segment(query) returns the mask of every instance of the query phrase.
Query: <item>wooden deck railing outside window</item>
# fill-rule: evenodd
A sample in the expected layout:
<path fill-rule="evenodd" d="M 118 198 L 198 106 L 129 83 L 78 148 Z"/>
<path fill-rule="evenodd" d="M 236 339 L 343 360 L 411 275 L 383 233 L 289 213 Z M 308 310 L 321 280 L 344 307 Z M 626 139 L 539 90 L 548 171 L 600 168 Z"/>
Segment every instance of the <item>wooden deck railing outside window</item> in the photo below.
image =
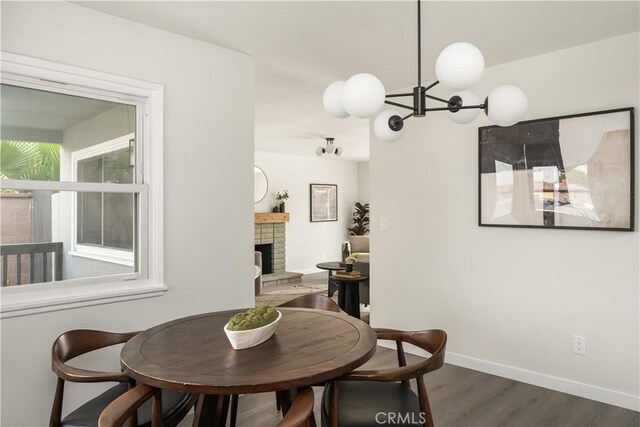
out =
<path fill-rule="evenodd" d="M 0 253 L 2 257 L 2 287 L 13 285 L 13 283 L 9 283 L 9 256 L 16 256 L 16 285 L 29 284 L 39 282 L 58 281 L 62 280 L 63 246 L 63 242 L 51 242 L 49 243 L 33 243 L 0 245 Z M 23 256 L 29 256 L 29 262 L 28 269 L 29 273 L 28 278 L 23 284 Z"/>

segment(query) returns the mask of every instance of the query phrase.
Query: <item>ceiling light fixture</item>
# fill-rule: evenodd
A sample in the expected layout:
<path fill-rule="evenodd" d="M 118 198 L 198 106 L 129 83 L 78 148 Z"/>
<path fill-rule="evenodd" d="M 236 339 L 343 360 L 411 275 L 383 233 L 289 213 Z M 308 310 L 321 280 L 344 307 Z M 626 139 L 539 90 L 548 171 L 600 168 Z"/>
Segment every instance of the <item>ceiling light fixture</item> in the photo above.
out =
<path fill-rule="evenodd" d="M 326 138 L 326 146 L 324 147 L 321 146 L 317 148 L 315 152 L 317 156 L 321 156 L 324 154 L 334 154 L 337 156 L 341 156 L 344 152 L 343 148 L 339 147 L 333 145 L 334 139 L 335 138 L 328 138 L 330 137 Z"/>
<path fill-rule="evenodd" d="M 375 76 L 365 73 L 355 74 L 346 81 L 338 81 L 329 85 L 324 92 L 323 101 L 325 110 L 335 117 L 344 118 L 351 116 L 359 118 L 370 118 L 378 114 L 374 122 L 374 132 L 379 139 L 388 142 L 394 142 L 403 136 L 404 120 L 413 117 L 425 117 L 427 112 L 438 111 L 448 111 L 453 122 L 464 124 L 473 121 L 482 109 L 492 122 L 500 126 L 511 126 L 523 118 L 527 109 L 527 97 L 521 89 L 512 85 L 500 86 L 492 90 L 482 104 L 476 95 L 468 89 L 479 81 L 484 71 L 484 58 L 479 49 L 472 44 L 464 42 L 454 43 L 443 49 L 436 62 L 436 72 L 437 80 L 424 88 L 421 83 L 421 2 L 418 0 L 418 83 L 411 93 L 387 94 L 381 81 Z M 440 98 L 426 93 L 439 84 L 455 92 L 449 99 Z M 385 103 L 397 107 L 411 110 L 411 113 L 404 116 L 395 110 L 387 110 L 380 112 Z M 412 97 L 413 101 L 412 106 L 390 101 L 387 98 Z M 441 107 L 427 108 L 427 98 L 447 105 Z"/>

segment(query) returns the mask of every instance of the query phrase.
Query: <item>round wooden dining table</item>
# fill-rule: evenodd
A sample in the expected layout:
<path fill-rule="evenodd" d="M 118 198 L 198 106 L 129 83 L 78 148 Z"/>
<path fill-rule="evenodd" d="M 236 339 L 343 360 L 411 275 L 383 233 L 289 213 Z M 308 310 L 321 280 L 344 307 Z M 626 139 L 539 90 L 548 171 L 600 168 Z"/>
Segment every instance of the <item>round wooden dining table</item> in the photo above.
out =
<path fill-rule="evenodd" d="M 230 317 L 242 309 L 196 315 L 171 321 L 151 328 L 137 335 L 127 342 L 121 352 L 121 365 L 124 371 L 138 382 L 164 389 L 172 389 L 199 395 L 193 426 L 211 426 L 224 425 L 230 395 L 276 391 L 288 392 L 297 388 L 317 384 L 339 377 L 362 365 L 374 355 L 376 348 L 376 335 L 373 329 L 363 322 L 345 314 L 319 310 L 277 307 L 283 316 L 274 335 L 263 344 L 243 350 L 233 350 L 223 329 Z"/>

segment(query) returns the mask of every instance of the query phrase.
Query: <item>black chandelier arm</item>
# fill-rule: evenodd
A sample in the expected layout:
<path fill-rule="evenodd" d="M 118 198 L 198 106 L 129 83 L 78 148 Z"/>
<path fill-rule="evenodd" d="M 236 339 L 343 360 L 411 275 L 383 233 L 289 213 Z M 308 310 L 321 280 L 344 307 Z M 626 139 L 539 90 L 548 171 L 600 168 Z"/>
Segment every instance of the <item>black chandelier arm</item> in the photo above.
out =
<path fill-rule="evenodd" d="M 414 109 L 413 107 L 398 103 L 397 103 L 390 101 L 385 101 L 385 103 L 391 105 L 402 108 L 408 109 L 414 111 Z"/>
<path fill-rule="evenodd" d="M 486 105 L 482 104 L 478 104 L 480 105 L 463 106 L 457 107 L 446 107 L 428 108 L 424 110 L 428 112 L 433 111 L 445 111 L 465 109 L 484 109 Z"/>
<path fill-rule="evenodd" d="M 434 100 L 439 101 L 445 103 L 449 103 L 449 100 L 448 100 L 441 98 L 430 95 L 425 93 L 424 95 L 428 98 Z"/>
<path fill-rule="evenodd" d="M 405 120 L 414 116 L 414 113 L 412 113 L 406 116 L 401 118 L 401 121 L 405 121 Z"/>
<path fill-rule="evenodd" d="M 404 97 L 413 96 L 413 93 L 402 93 L 398 94 L 388 94 L 384 96 L 387 98 L 400 97 Z"/>
<path fill-rule="evenodd" d="M 457 108 L 462 109 L 483 109 L 487 106 L 484 104 L 479 104 L 477 105 L 463 106 Z"/>
<path fill-rule="evenodd" d="M 436 81 L 426 87 L 422 89 L 422 92 L 425 92 L 436 86 L 440 83 L 439 80 L 436 80 Z"/>

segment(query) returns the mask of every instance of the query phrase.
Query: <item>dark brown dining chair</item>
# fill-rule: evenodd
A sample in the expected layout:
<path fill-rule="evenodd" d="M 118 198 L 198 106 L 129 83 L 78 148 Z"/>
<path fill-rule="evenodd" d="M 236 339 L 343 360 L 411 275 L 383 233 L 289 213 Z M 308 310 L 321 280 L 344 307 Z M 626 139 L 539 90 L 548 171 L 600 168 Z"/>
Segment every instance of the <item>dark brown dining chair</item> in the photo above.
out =
<path fill-rule="evenodd" d="M 129 390 L 110 403 L 100 415 L 97 427 L 120 427 L 135 414 L 137 409 L 152 398 L 151 427 L 164 427 L 162 412 L 161 390 L 147 385 L 141 384 Z M 316 427 L 313 410 L 314 404 L 314 393 L 310 387 L 300 388 L 286 416 L 278 423 L 277 427 Z"/>
<path fill-rule="evenodd" d="M 123 372 L 105 372 L 76 368 L 66 364 L 70 360 L 81 355 L 101 348 L 124 343 L 134 336 L 139 332 L 121 333 L 115 333 L 92 330 L 74 330 L 63 333 L 56 339 L 52 347 L 52 368 L 58 379 L 49 423 L 50 427 L 73 427 L 96 426 L 100 415 L 109 404 L 135 385 L 134 381 Z M 80 383 L 117 382 L 118 384 L 92 399 L 73 411 L 63 419 L 61 418 L 65 384 L 67 381 Z M 164 410 L 164 425 L 171 427 L 176 425 L 184 418 L 195 402 L 195 396 L 183 393 L 171 391 L 162 392 L 162 406 Z M 151 403 L 141 408 L 137 416 L 138 426 L 151 426 Z"/>
<path fill-rule="evenodd" d="M 314 393 L 310 386 L 304 388 L 298 389 L 298 393 L 285 417 L 281 421 L 278 425 L 278 427 L 316 427 L 313 409 L 314 407 Z"/>
<path fill-rule="evenodd" d="M 153 398 L 152 403 L 150 427 L 163 427 L 164 423 L 163 416 L 161 390 L 144 384 L 140 384 L 122 394 L 110 403 L 99 416 L 98 427 L 120 427 L 127 421 L 137 416 L 137 410 L 150 399 Z"/>
<path fill-rule="evenodd" d="M 441 330 L 432 330 L 409 332 L 387 329 L 376 329 L 378 339 L 396 341 L 399 368 L 372 370 L 356 370 L 329 383 L 325 388 L 322 401 L 322 426 L 341 427 L 369 426 L 378 425 L 381 421 L 389 422 L 385 418 L 388 414 L 394 417 L 393 425 L 420 425 L 432 427 L 434 423 L 430 408 L 423 375 L 443 366 L 447 339 L 446 333 Z M 428 352 L 432 355 L 425 360 L 408 366 L 402 344 L 403 342 L 410 343 Z M 409 380 L 415 379 L 417 383 L 417 396 L 410 387 Z"/>

